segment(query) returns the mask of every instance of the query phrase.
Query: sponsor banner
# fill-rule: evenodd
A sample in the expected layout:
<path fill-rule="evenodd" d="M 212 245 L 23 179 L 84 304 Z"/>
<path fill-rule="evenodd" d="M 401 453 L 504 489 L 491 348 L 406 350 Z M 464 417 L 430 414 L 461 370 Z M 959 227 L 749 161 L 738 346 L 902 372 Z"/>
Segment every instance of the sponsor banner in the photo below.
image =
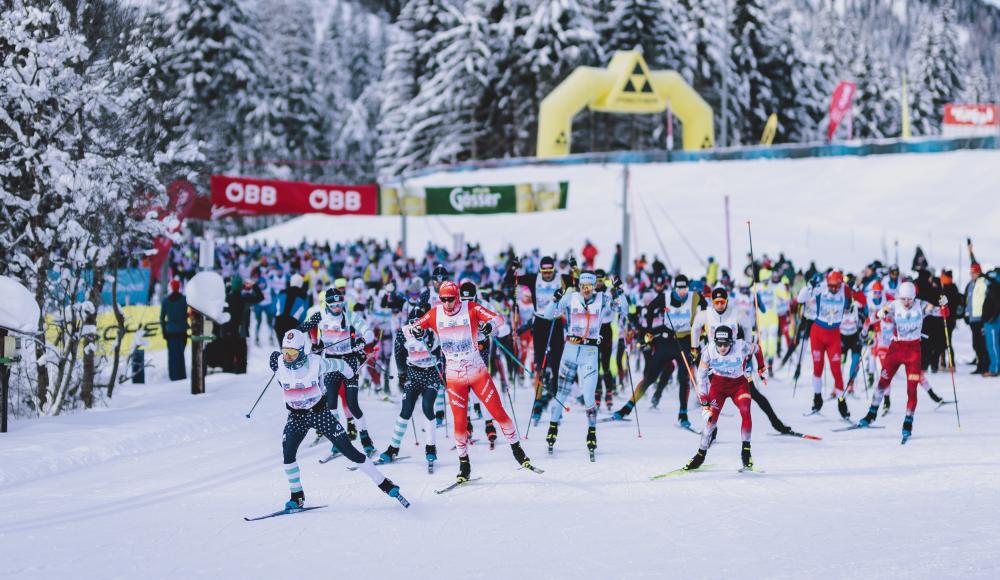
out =
<path fill-rule="evenodd" d="M 381 197 L 383 215 L 398 215 L 401 211 L 407 215 L 469 215 L 511 213 L 525 213 L 565 209 L 568 196 L 568 182 L 504 185 L 466 185 L 446 187 L 410 187 L 406 189 L 390 187 L 382 188 Z"/>
<path fill-rule="evenodd" d="M 851 109 L 853 100 L 856 90 L 856 85 L 848 81 L 841 81 L 834 90 L 831 101 L 829 111 L 828 141 L 832 141 L 834 135 L 839 124 Z"/>
<path fill-rule="evenodd" d="M 124 316 L 124 331 L 121 352 L 123 362 L 134 347 L 136 338 L 141 335 L 143 348 L 147 350 L 161 350 L 166 349 L 166 342 L 162 336 L 159 318 L 160 306 L 126 306 L 121 309 Z M 118 333 L 117 322 L 114 312 L 109 308 L 99 313 L 97 319 L 97 355 L 102 356 L 109 356 L 113 355 L 115 341 Z M 47 342 L 52 345 L 59 340 L 59 329 L 54 323 L 52 317 L 49 317 L 46 334 Z M 125 368 L 119 372 L 127 373 L 129 369 Z"/>
<path fill-rule="evenodd" d="M 150 270 L 142 268 L 117 269 L 118 286 L 117 291 L 118 304 L 122 306 L 147 304 L 150 279 Z M 49 275 L 50 281 L 57 286 L 53 299 L 66 303 L 70 300 L 67 293 L 71 291 L 70 279 L 64 279 L 61 272 L 50 270 Z M 80 273 L 75 302 L 79 303 L 85 301 L 93 280 L 93 270 L 86 270 Z M 102 304 L 109 305 L 113 302 L 112 292 L 113 276 L 112 272 L 105 272 L 104 277 L 104 285 L 102 289 Z"/>
<path fill-rule="evenodd" d="M 234 213 L 241 215 L 283 214 L 290 215 L 317 213 L 332 215 L 379 215 L 378 185 L 354 185 L 320 184 L 301 182 L 270 180 L 218 175 L 213 175 L 210 180 L 213 217 L 222 217 L 226 212 L 220 208 L 227 208 Z"/>
<path fill-rule="evenodd" d="M 179 231 L 183 222 L 188 216 L 195 204 L 197 193 L 193 185 L 185 180 L 176 180 L 167 187 L 168 199 L 168 206 L 160 214 L 160 219 L 169 223 L 169 235 L 174 235 Z M 158 280 L 164 262 L 172 245 L 172 239 L 168 236 L 160 236 L 155 239 L 153 245 L 155 252 L 150 262 L 152 280 Z"/>

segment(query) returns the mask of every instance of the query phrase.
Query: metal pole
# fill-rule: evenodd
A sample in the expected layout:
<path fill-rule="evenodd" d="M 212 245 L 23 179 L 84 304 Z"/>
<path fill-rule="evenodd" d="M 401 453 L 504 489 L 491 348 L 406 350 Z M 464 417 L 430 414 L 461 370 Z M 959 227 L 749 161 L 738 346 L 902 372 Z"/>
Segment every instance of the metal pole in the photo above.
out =
<path fill-rule="evenodd" d="M 729 196 L 727 193 L 724 197 L 725 217 L 726 245 L 727 243 L 727 270 L 731 276 L 733 272 L 732 267 L 732 250 L 730 230 L 730 217 Z"/>
<path fill-rule="evenodd" d="M 628 197 L 629 167 L 627 163 L 623 165 L 622 192 L 622 218 L 623 216 L 621 267 L 622 277 L 625 278 L 630 274 L 629 247 L 630 225 L 630 219 L 628 207 Z"/>

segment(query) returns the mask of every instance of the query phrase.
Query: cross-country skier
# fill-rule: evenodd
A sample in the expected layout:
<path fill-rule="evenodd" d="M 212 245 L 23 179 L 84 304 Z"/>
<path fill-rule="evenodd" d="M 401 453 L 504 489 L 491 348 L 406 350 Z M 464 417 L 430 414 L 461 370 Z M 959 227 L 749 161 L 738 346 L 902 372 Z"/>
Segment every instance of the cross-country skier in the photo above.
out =
<path fill-rule="evenodd" d="M 692 325 L 692 359 L 698 360 L 700 339 L 703 333 L 707 336 L 714 336 L 713 332 L 717 327 L 725 325 L 737 332 L 737 337 L 749 342 L 753 338 L 752 330 L 740 313 L 729 306 L 728 291 L 720 286 L 713 289 L 711 293 L 712 306 L 698 312 Z M 751 382 L 750 393 L 754 401 L 767 416 L 773 428 L 781 434 L 788 434 L 793 433 L 792 429 L 783 423 L 778 417 L 767 399 L 755 384 Z M 761 351 L 757 348 L 755 357 L 758 367 L 758 377 L 764 367 L 764 363 Z"/>
<path fill-rule="evenodd" d="M 422 339 L 427 330 L 434 330 L 438 335 L 446 362 L 445 376 L 454 422 L 454 434 L 460 462 L 460 470 L 457 476 L 458 483 L 469 481 L 471 469 L 468 453 L 467 415 L 466 407 L 470 390 L 476 394 L 499 424 L 517 462 L 524 467 L 530 467 L 530 461 L 521 447 L 514 424 L 500 403 L 499 396 L 480 355 L 476 340 L 478 331 L 488 336 L 503 322 L 498 315 L 473 302 L 460 302 L 458 288 L 454 282 L 448 281 L 441 284 L 438 292 L 441 305 L 431 310 L 414 322 L 404 327 L 404 331 L 418 340 Z"/>
<path fill-rule="evenodd" d="M 600 332 L 600 342 L 598 346 L 600 369 L 597 385 L 595 391 L 595 400 L 600 407 L 602 384 L 604 392 L 604 401 L 610 412 L 613 402 L 613 396 L 616 390 L 616 382 L 610 368 L 611 360 L 615 344 L 613 335 L 612 324 L 615 320 L 616 315 L 615 311 L 608 309 L 601 321 Z M 597 269 L 595 273 L 597 281 L 594 290 L 599 293 L 611 292 L 609 285 L 611 281 L 604 270 Z M 618 316 L 627 315 L 627 306 L 624 311 Z"/>
<path fill-rule="evenodd" d="M 378 471 L 370 459 L 351 445 L 344 428 L 328 408 L 324 396 L 325 376 L 334 373 L 350 378 L 354 376 L 354 369 L 342 359 L 326 358 L 306 352 L 308 340 L 305 334 L 295 329 L 286 332 L 282 340 L 282 351 L 272 352 L 269 363 L 283 392 L 286 407 L 289 411 L 282 440 L 284 470 L 288 480 L 291 496 L 285 507 L 287 511 L 304 507 L 305 496 L 296 459 L 297 450 L 310 428 L 324 434 L 345 457 L 356 464 L 380 489 L 391 497 L 400 497 L 400 488 Z"/>
<path fill-rule="evenodd" d="M 532 411 L 531 419 L 537 423 L 541 416 L 542 409 L 549 401 L 556 388 L 555 377 L 557 376 L 562 354 L 564 339 L 563 323 L 553 315 L 556 304 L 566 290 L 574 286 L 573 276 L 569 275 L 557 275 L 554 258 L 547 256 L 541 258 L 538 274 L 529 273 L 517 276 L 517 271 L 521 266 L 520 260 L 515 256 L 511 261 L 511 266 L 505 273 L 504 286 L 524 285 L 530 290 L 534 310 L 533 327 L 534 361 L 534 370 L 536 377 L 536 396 Z"/>
<path fill-rule="evenodd" d="M 697 453 L 683 469 L 692 470 L 699 468 L 703 463 L 717 427 L 718 418 L 726 399 L 731 399 L 739 410 L 741 417 L 741 458 L 744 469 L 752 469 L 751 444 L 752 423 L 750 405 L 752 397 L 750 392 L 753 369 L 752 357 L 760 352 L 757 345 L 737 338 L 734 329 L 725 325 L 719 325 L 712 332 L 712 340 L 703 351 L 699 365 L 696 386 L 706 423 Z"/>
<path fill-rule="evenodd" d="M 868 412 L 864 418 L 857 424 L 861 427 L 868 427 L 874 421 L 883 397 L 899 367 L 905 367 L 908 401 L 902 429 L 903 443 L 912 435 L 913 421 L 917 400 L 917 387 L 921 377 L 921 355 L 920 344 L 923 319 L 928 316 L 936 316 L 947 318 L 950 313 L 946 296 L 942 295 L 938 307 L 916 298 L 916 291 L 912 282 L 903 282 L 897 287 L 896 300 L 881 307 L 877 313 L 880 319 L 891 321 L 894 327 L 894 335 L 886 356 L 884 366 Z"/>
<path fill-rule="evenodd" d="M 364 348 L 375 341 L 375 336 L 363 316 L 347 312 L 345 308 L 345 294 L 335 288 L 329 288 L 325 294 L 325 307 L 299 326 L 299 330 L 306 332 L 317 328 L 317 344 L 321 347 L 324 357 L 337 359 L 347 363 L 353 371 L 352 376 L 348 377 L 342 373 L 334 373 L 327 376 L 330 405 L 331 409 L 337 409 L 337 397 L 342 384 L 344 389 L 347 409 L 357 423 L 361 442 L 367 455 L 374 454 L 376 450 L 367 429 L 367 423 L 358 401 L 358 373 L 366 359 Z"/>
<path fill-rule="evenodd" d="M 431 331 L 425 332 L 422 339 L 418 339 L 400 329 L 395 333 L 394 350 L 400 388 L 404 395 L 400 413 L 396 420 L 390 446 L 379 456 L 382 463 L 393 461 L 398 454 L 401 442 L 418 400 L 425 418 L 427 442 L 425 448 L 426 459 L 430 465 L 437 460 L 436 445 L 436 429 L 434 413 L 434 405 L 438 390 L 443 387 L 438 366 L 440 351 L 440 344 L 436 334 Z M 422 303 L 409 312 L 407 323 L 413 323 L 429 311 L 429 306 Z"/>
<path fill-rule="evenodd" d="M 816 286 L 803 287 L 798 296 L 798 301 L 803 304 L 815 299 L 815 319 L 809 335 L 813 359 L 813 377 L 814 401 L 811 413 L 819 413 L 823 405 L 822 386 L 823 388 L 824 357 L 829 360 L 830 369 L 834 382 L 834 393 L 837 397 L 839 414 L 846 420 L 850 420 L 850 414 L 844 394 L 844 383 L 841 371 L 841 342 L 839 329 L 845 314 L 850 308 L 852 293 L 844 284 L 842 272 L 833 269 L 827 276 L 826 285 L 822 287 Z"/>
<path fill-rule="evenodd" d="M 561 298 L 556 308 L 556 315 L 564 317 L 566 321 L 565 345 L 558 375 L 559 386 L 546 439 L 551 453 L 556 440 L 565 402 L 570 398 L 574 384 L 579 382 L 588 421 L 587 446 L 593 460 L 597 444 L 596 433 L 597 407 L 595 396 L 599 367 L 600 324 L 607 310 L 621 311 L 624 307 L 621 297 L 620 281 L 616 281 L 611 293 L 595 291 L 597 279 L 593 271 L 585 271 L 579 275 L 579 291 L 571 291 Z"/>

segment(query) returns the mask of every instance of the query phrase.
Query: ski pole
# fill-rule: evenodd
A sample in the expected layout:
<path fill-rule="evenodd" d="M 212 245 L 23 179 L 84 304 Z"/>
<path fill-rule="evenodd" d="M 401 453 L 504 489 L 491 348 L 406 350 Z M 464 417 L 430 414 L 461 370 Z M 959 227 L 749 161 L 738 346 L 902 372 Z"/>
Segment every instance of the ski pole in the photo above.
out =
<path fill-rule="evenodd" d="M 801 374 L 801 364 L 804 353 L 805 343 L 807 338 L 805 329 L 809 326 L 804 323 L 806 319 L 803 319 L 803 323 L 801 327 L 802 332 L 799 337 L 800 344 L 799 345 L 799 356 L 793 378 L 793 397 L 794 399 L 797 389 L 797 384 Z"/>
<path fill-rule="evenodd" d="M 629 378 L 631 393 L 632 391 L 632 399 L 635 400 L 635 395 L 634 380 L 631 373 L 630 354 L 626 345 L 626 358 L 625 356 L 626 370 Z M 638 417 L 638 404 L 634 407 L 638 439 L 642 437 L 641 433 L 641 429 Z"/>
<path fill-rule="evenodd" d="M 420 444 L 417 433 L 417 429 L 415 425 L 415 421 L 411 414 L 411 425 L 413 429 L 414 436 L 415 442 L 415 446 L 419 446 Z"/>
<path fill-rule="evenodd" d="M 955 406 L 958 429 L 960 431 L 961 427 L 959 410 L 958 406 L 959 404 L 957 394 L 957 388 L 955 380 L 955 367 L 953 357 L 951 350 L 950 334 L 947 325 L 947 321 L 945 320 L 944 328 L 946 341 L 946 345 L 949 358 L 950 373 L 953 390 L 953 396 L 955 400 Z"/>
<path fill-rule="evenodd" d="M 270 385 L 273 381 L 276 375 L 276 370 L 262 391 L 260 395 L 250 410 L 246 415 L 246 418 L 249 419 L 259 402 Z"/>
<path fill-rule="evenodd" d="M 754 257 L 752 242 L 752 238 L 751 221 L 747 219 L 749 248 L 751 262 L 752 290 L 754 300 L 755 318 L 755 332 L 757 345 L 763 356 L 763 350 L 761 340 L 760 311 L 758 302 L 757 279 L 757 270 Z"/>

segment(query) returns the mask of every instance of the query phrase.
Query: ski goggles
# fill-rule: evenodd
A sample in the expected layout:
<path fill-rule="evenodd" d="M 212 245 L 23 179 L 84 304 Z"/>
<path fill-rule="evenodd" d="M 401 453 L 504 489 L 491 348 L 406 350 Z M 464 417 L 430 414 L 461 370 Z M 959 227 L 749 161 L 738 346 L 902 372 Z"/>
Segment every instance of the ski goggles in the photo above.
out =
<path fill-rule="evenodd" d="M 456 297 L 441 297 L 440 299 L 442 303 L 449 304 L 450 304 L 456 301 Z"/>
<path fill-rule="evenodd" d="M 290 362 L 295 360 L 302 355 L 303 351 L 299 349 L 293 348 L 282 348 L 281 351 L 283 356 L 285 360 Z"/>

